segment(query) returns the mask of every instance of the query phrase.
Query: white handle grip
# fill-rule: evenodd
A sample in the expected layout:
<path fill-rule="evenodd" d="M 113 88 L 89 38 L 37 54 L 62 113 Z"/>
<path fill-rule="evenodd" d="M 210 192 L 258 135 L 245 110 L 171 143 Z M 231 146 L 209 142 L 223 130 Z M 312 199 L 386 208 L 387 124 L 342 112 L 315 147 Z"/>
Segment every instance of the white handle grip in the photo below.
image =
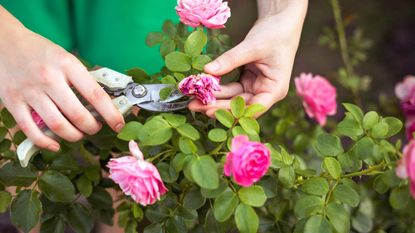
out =
<path fill-rule="evenodd" d="M 133 80 L 131 77 L 115 71 L 108 68 L 100 68 L 100 69 L 93 71 L 89 71 L 90 74 L 96 81 L 112 91 L 115 91 L 121 89 L 126 88 L 129 83 L 133 82 Z"/>
<path fill-rule="evenodd" d="M 39 152 L 40 148 L 35 145 L 31 140 L 27 139 L 26 139 L 18 146 L 16 152 L 17 152 L 17 156 L 19 160 L 22 167 L 27 167 L 28 164 L 30 160 L 35 154 Z M 123 96 L 119 96 L 119 97 L 113 99 L 112 102 L 114 105 L 119 111 L 123 116 L 128 115 L 131 110 L 133 106 L 128 100 L 127 97 Z M 51 137 L 56 137 L 53 132 L 48 129 L 43 132 L 48 136 Z M 92 111 L 93 115 L 98 116 L 97 112 L 93 112 Z"/>

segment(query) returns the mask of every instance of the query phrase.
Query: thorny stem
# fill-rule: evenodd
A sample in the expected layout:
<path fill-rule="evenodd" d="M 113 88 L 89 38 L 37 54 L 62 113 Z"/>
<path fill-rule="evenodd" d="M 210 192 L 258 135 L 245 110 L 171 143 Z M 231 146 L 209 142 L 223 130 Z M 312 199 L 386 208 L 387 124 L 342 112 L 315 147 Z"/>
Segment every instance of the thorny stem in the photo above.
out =
<path fill-rule="evenodd" d="M 161 152 L 154 156 L 147 159 L 148 162 L 151 162 L 157 159 L 165 154 L 167 154 L 174 151 L 174 149 L 171 149 Z"/>
<path fill-rule="evenodd" d="M 363 170 L 356 172 L 343 175 L 342 178 L 347 178 L 359 176 L 366 175 L 368 175 L 373 172 L 383 170 L 383 168 L 387 167 L 388 164 L 387 164 L 383 162 L 379 164 L 378 164 Z"/>

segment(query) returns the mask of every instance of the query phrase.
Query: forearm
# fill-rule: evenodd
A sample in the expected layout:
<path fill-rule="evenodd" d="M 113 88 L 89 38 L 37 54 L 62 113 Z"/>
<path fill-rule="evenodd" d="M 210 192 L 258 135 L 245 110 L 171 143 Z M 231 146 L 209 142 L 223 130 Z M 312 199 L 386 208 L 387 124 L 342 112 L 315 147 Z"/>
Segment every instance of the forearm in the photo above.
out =
<path fill-rule="evenodd" d="M 280 13 L 285 10 L 296 11 L 299 15 L 301 17 L 304 19 L 308 4 L 308 0 L 257 0 L 258 10 L 258 18 L 261 18 L 274 15 Z"/>

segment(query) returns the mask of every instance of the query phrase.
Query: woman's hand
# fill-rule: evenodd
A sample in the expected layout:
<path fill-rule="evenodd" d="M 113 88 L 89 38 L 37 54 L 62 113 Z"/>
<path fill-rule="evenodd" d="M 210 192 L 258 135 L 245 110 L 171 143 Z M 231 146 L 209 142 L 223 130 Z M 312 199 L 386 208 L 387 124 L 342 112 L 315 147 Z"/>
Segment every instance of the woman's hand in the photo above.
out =
<path fill-rule="evenodd" d="M 197 100 L 192 101 L 189 106 L 192 111 L 203 112 L 212 118 L 216 110 L 220 108 L 230 108 L 230 102 L 232 98 L 239 95 L 245 99 L 248 104 L 258 103 L 263 105 L 268 109 L 274 104 L 285 97 L 288 91 L 295 55 L 298 48 L 303 22 L 306 14 L 307 4 L 307 0 L 258 0 L 259 18 L 244 40 L 238 45 L 225 53 L 212 62 L 205 66 L 205 72 L 215 75 L 221 76 L 229 72 L 238 67 L 245 65 L 245 69 L 239 82 L 222 85 L 222 90 L 215 93 L 217 100 L 214 104 L 204 105 Z"/>
<path fill-rule="evenodd" d="M 113 105 L 109 96 L 89 74 L 80 61 L 60 47 L 27 29 L 4 9 L 0 5 L 0 52 L 0 97 L 6 107 L 12 114 L 21 130 L 38 146 L 57 152 L 60 148 L 57 142 L 43 133 L 32 120 L 31 111 L 35 110 L 54 133 L 65 140 L 74 142 L 80 140 L 84 133 L 91 135 L 97 133 L 100 129 L 101 125 L 80 102 L 69 86 L 73 86 L 96 110 L 100 114 L 113 130 L 118 131 L 124 126 L 124 120 L 122 116 Z"/>

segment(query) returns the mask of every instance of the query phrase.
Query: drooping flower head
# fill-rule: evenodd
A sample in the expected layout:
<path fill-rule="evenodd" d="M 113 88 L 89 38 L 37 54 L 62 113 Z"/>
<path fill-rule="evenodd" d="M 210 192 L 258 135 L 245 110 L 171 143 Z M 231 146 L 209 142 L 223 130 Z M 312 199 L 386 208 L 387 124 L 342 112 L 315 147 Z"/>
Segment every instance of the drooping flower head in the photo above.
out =
<path fill-rule="evenodd" d="M 143 155 L 136 142 L 130 140 L 129 145 L 130 152 L 132 156 L 125 156 L 113 159 L 111 159 L 107 165 L 109 169 L 110 177 L 114 182 L 118 184 L 125 195 L 131 196 L 134 201 L 144 206 L 154 204 L 163 195 L 168 191 L 164 184 L 156 167 L 151 163 L 144 160 Z"/>
<path fill-rule="evenodd" d="M 271 163 L 270 151 L 265 145 L 258 142 L 249 141 L 248 137 L 244 135 L 240 135 L 233 138 L 231 151 L 227 154 L 225 163 L 224 168 L 224 174 L 227 176 L 233 176 L 236 183 L 242 186 L 247 187 L 260 180 L 266 173 Z"/>
<path fill-rule="evenodd" d="M 406 130 L 407 138 L 409 139 L 413 139 L 412 135 L 415 131 L 415 76 L 406 76 L 402 82 L 398 83 L 395 87 L 395 94 L 398 98 L 400 100 L 400 104 L 404 114 L 406 118 Z"/>
<path fill-rule="evenodd" d="M 311 73 L 307 74 L 303 73 L 299 75 L 301 76 L 295 78 L 295 82 L 297 94 L 303 99 L 303 105 L 308 116 L 317 120 L 317 122 L 322 126 L 326 125 L 327 116 L 336 114 L 337 107 L 336 98 L 336 88 L 326 79 L 318 75 L 314 76 Z"/>
<path fill-rule="evenodd" d="M 179 83 L 178 87 L 180 91 L 184 94 L 188 96 L 194 96 L 198 99 L 204 104 L 213 103 L 216 99 L 213 93 L 215 91 L 221 91 L 219 83 L 220 82 L 220 78 L 207 74 L 202 73 L 197 75 L 192 75 L 184 79 Z"/>
<path fill-rule="evenodd" d="M 403 156 L 396 169 L 396 175 L 401 178 L 404 179 L 409 178 L 409 184 L 410 192 L 413 198 L 415 199 L 415 140 L 412 140 L 404 147 L 403 152 Z"/>
<path fill-rule="evenodd" d="M 227 2 L 223 2 L 222 0 L 178 0 L 176 10 L 180 17 L 180 21 L 185 24 L 192 27 L 196 27 L 202 25 L 208 28 L 214 29 L 223 28 L 228 19 L 231 15 L 230 9 L 228 6 Z"/>

